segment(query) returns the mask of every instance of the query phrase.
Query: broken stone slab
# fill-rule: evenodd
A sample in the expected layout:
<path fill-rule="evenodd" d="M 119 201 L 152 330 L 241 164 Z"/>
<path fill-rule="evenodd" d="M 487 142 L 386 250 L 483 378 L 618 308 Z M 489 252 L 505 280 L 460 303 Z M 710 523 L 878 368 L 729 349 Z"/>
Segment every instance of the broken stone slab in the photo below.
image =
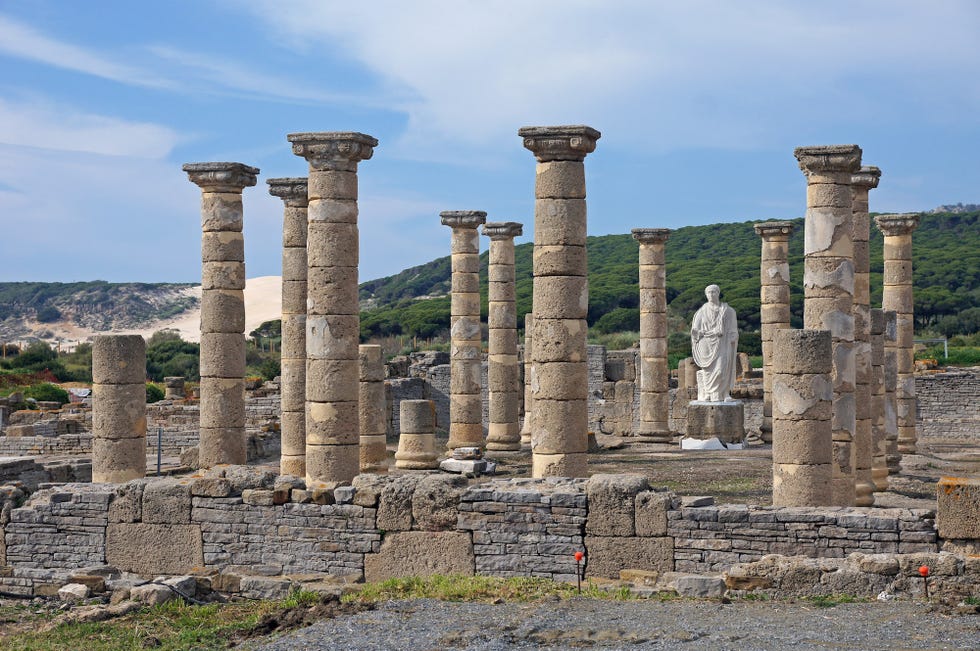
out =
<path fill-rule="evenodd" d="M 465 447 L 460 447 L 453 450 L 452 454 L 452 458 L 456 460 L 476 460 L 482 458 L 482 450 L 478 447 L 473 447 L 467 446 Z"/>
<path fill-rule="evenodd" d="M 702 575 L 673 572 L 667 572 L 662 575 L 659 583 L 662 588 L 675 591 L 681 596 L 699 598 L 718 598 L 724 596 L 727 589 L 724 578 L 719 575 Z"/>
<path fill-rule="evenodd" d="M 471 473 L 477 475 L 483 474 L 487 471 L 488 464 L 485 460 L 477 458 L 473 459 L 464 459 L 450 458 L 442 461 L 439 465 L 440 469 L 447 472 L 461 474 Z"/>
<path fill-rule="evenodd" d="M 90 594 L 90 590 L 87 585 L 80 583 L 69 583 L 58 589 L 57 594 L 60 600 L 67 603 L 76 603 L 88 598 Z"/>
<path fill-rule="evenodd" d="M 167 586 L 160 585 L 152 583 L 148 583 L 143 585 L 133 587 L 130 591 L 130 598 L 134 601 L 152 606 L 159 605 L 178 598 L 177 594 Z"/>
<path fill-rule="evenodd" d="M 197 580 L 194 576 L 184 575 L 183 576 L 161 577 L 156 577 L 154 580 L 155 583 L 160 583 L 173 588 L 184 596 L 194 598 L 197 588 Z"/>
<path fill-rule="evenodd" d="M 681 496 L 681 507 L 701 507 L 714 505 L 714 496 Z"/>

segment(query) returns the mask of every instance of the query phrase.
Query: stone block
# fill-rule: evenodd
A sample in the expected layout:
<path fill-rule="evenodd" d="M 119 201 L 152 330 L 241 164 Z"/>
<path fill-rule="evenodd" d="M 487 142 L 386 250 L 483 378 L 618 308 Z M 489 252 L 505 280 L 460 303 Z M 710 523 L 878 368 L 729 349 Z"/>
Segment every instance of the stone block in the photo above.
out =
<path fill-rule="evenodd" d="M 431 474 L 421 478 L 415 488 L 412 498 L 412 512 L 416 529 L 427 531 L 439 531 L 455 529 L 460 498 L 468 483 L 463 477 Z"/>
<path fill-rule="evenodd" d="M 106 562 L 122 570 L 146 576 L 162 574 L 171 575 L 193 573 L 204 565 L 202 539 L 200 525 L 189 524 L 109 523 L 106 532 Z"/>
<path fill-rule="evenodd" d="M 940 537 L 944 539 L 965 540 L 980 540 L 980 478 L 942 477 L 937 485 L 937 509 L 936 522 Z"/>
<path fill-rule="evenodd" d="M 201 427 L 200 432 L 200 437 L 198 449 L 198 465 L 203 468 L 210 468 L 220 464 L 245 464 L 247 456 L 247 443 L 244 428 L 211 428 Z"/>
<path fill-rule="evenodd" d="M 632 536 L 636 534 L 635 521 L 635 501 L 638 494 L 649 490 L 648 479 L 639 475 L 617 474 L 598 474 L 592 476 L 586 484 L 586 490 L 588 502 L 588 518 L 586 526 L 586 534 L 605 536 Z"/>
<path fill-rule="evenodd" d="M 376 525 L 379 530 L 386 531 L 406 531 L 412 529 L 413 513 L 412 501 L 415 489 L 422 476 L 418 475 L 404 475 L 400 476 L 393 476 L 382 489 L 378 506 Z"/>
<path fill-rule="evenodd" d="M 588 477 L 588 469 L 587 454 L 583 452 L 548 454 L 534 452 L 532 456 L 532 477 L 536 478 L 549 477 Z"/>
<path fill-rule="evenodd" d="M 744 405 L 741 401 L 719 402 L 711 402 L 693 401 L 688 404 L 686 431 L 687 437 L 703 440 L 717 438 L 724 443 L 741 443 L 745 437 L 744 422 Z"/>
<path fill-rule="evenodd" d="M 673 495 L 667 492 L 644 491 L 637 494 L 635 498 L 635 528 L 637 536 L 650 537 L 665 536 L 667 532 L 667 512 L 671 506 Z"/>
<path fill-rule="evenodd" d="M 242 596 L 249 599 L 282 599 L 289 595 L 294 586 L 293 581 L 284 577 L 260 576 L 242 576 L 240 579 L 239 590 Z"/>
<path fill-rule="evenodd" d="M 398 577 L 444 575 L 474 575 L 474 548 L 469 534 L 464 532 L 429 532 L 413 531 L 387 534 L 384 538 L 379 553 L 365 555 L 364 563 L 365 581 L 372 582 Z"/>
<path fill-rule="evenodd" d="M 136 602 L 150 606 L 156 606 L 178 598 L 178 595 L 172 590 L 166 586 L 155 584 L 145 584 L 131 588 L 130 593 L 130 599 Z"/>
<path fill-rule="evenodd" d="M 94 438 L 92 442 L 92 482 L 97 483 L 120 483 L 144 477 L 146 472 L 146 442 L 144 438 L 130 438 L 117 440 Z"/>
<path fill-rule="evenodd" d="M 93 340 L 93 383 L 98 384 L 143 384 L 146 380 L 146 367 L 145 342 L 140 335 L 97 335 Z"/>
<path fill-rule="evenodd" d="M 141 382 L 136 384 L 94 384 L 92 388 L 92 428 L 93 436 L 109 439 L 121 439 L 145 437 L 147 429 L 146 418 L 146 385 Z"/>
<path fill-rule="evenodd" d="M 778 329 L 773 336 L 774 355 L 773 360 L 773 373 L 799 374 L 810 373 L 830 373 L 832 364 L 831 349 L 831 334 L 825 330 L 816 330 Z"/>
<path fill-rule="evenodd" d="M 669 537 L 611 537 L 586 535 L 585 540 L 587 558 L 586 577 L 619 578 L 621 570 L 629 569 L 663 572 L 674 571 L 673 539 Z"/>
<path fill-rule="evenodd" d="M 205 332 L 201 335 L 200 358 L 200 371 L 202 378 L 208 377 L 219 378 L 242 378 L 245 374 L 245 338 L 243 333 L 209 333 Z"/>
<path fill-rule="evenodd" d="M 137 479 L 118 486 L 109 505 L 108 516 L 108 521 L 113 523 L 126 522 L 139 522 L 142 518 L 142 497 L 144 488 L 149 480 L 143 479 Z"/>
<path fill-rule="evenodd" d="M 88 598 L 91 592 L 88 586 L 78 583 L 69 583 L 58 589 L 57 594 L 61 601 L 71 603 L 78 603 Z"/>
<path fill-rule="evenodd" d="M 727 588 L 725 580 L 722 576 L 709 576 L 693 574 L 682 574 L 684 575 L 669 576 L 665 577 L 667 584 L 673 588 L 680 596 L 694 598 L 721 598 L 725 593 Z"/>

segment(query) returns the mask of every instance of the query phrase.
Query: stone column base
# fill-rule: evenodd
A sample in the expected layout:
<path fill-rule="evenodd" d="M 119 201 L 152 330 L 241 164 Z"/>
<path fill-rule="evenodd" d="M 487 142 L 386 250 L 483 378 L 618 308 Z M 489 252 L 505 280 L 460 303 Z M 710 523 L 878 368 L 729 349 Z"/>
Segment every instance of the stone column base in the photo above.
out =
<path fill-rule="evenodd" d="M 692 401 L 688 404 L 686 437 L 704 440 L 712 438 L 717 438 L 724 443 L 740 443 L 745 439 L 744 420 L 744 406 L 741 401 L 734 400 L 723 402 Z"/>

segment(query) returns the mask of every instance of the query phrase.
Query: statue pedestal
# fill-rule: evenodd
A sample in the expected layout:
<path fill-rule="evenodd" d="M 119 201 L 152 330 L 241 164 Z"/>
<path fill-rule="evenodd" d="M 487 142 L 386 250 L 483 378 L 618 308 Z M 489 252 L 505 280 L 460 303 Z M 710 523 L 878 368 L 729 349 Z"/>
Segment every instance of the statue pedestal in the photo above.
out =
<path fill-rule="evenodd" d="M 723 443 L 730 444 L 742 443 L 745 437 L 744 422 L 744 406 L 741 401 L 735 400 L 720 402 L 695 401 L 688 403 L 686 437 L 702 440 L 717 438 Z"/>

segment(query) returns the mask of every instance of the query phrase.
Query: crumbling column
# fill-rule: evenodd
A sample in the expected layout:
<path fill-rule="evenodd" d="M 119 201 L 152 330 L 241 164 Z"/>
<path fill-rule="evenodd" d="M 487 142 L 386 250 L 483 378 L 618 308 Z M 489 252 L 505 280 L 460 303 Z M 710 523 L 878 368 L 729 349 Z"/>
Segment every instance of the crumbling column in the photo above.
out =
<path fill-rule="evenodd" d="M 898 410 L 896 393 L 898 380 L 897 315 L 894 310 L 883 310 L 885 323 L 884 340 L 884 373 L 885 395 L 884 409 L 886 458 L 886 463 L 889 475 L 898 474 L 901 470 L 901 455 L 898 450 Z"/>
<path fill-rule="evenodd" d="M 307 178 L 293 178 L 267 179 L 270 194 L 284 201 L 281 306 L 281 416 L 280 421 L 281 443 L 280 474 L 301 477 L 306 476 L 306 436 L 305 413 L 306 387 L 306 335 L 308 191 Z"/>
<path fill-rule="evenodd" d="M 860 168 L 861 150 L 857 145 L 798 147 L 794 153 L 807 177 L 807 209 L 805 222 L 804 307 L 804 324 L 807 329 L 830 330 L 833 342 L 833 375 L 834 390 L 832 416 L 833 446 L 833 505 L 852 506 L 855 501 L 855 457 L 854 442 L 855 420 L 854 387 L 855 383 L 853 295 L 854 283 L 851 176 Z"/>
<path fill-rule="evenodd" d="M 489 406 L 489 428 L 487 440 L 487 450 L 520 450 L 520 369 L 517 349 L 515 267 L 514 237 L 522 235 L 522 224 L 514 222 L 488 223 L 483 225 L 483 234 L 491 239 L 489 254 L 488 285 L 489 366 L 488 370 Z"/>
<path fill-rule="evenodd" d="M 587 311 L 588 301 L 586 242 L 587 225 L 584 157 L 594 150 L 601 133 L 587 126 L 557 126 L 553 127 L 526 127 L 519 130 L 523 143 L 536 156 L 533 313 L 534 317 L 534 343 L 532 351 L 532 391 L 534 398 L 532 442 L 532 476 L 537 477 L 558 476 L 581 477 L 587 475 L 588 423 Z"/>
<path fill-rule="evenodd" d="M 868 196 L 870 189 L 877 187 L 881 173 L 878 167 L 865 166 L 852 176 L 852 202 L 854 265 L 854 291 L 852 313 L 854 317 L 855 398 L 855 506 L 873 506 L 875 485 L 872 475 L 873 456 L 872 407 L 872 380 L 870 326 L 870 270 L 869 247 L 870 225 Z"/>
<path fill-rule="evenodd" d="M 916 403 L 914 377 L 913 327 L 914 323 L 912 253 L 912 233 L 919 224 L 919 214 L 896 214 L 875 216 L 875 223 L 884 236 L 884 263 L 882 308 L 896 312 L 896 342 L 897 380 L 896 393 L 898 433 L 897 452 L 902 455 L 916 453 Z"/>
<path fill-rule="evenodd" d="M 871 415 L 872 437 L 872 479 L 876 491 L 883 491 L 888 489 L 887 442 L 885 426 L 885 413 L 884 344 L 885 318 L 884 311 L 880 309 L 870 309 L 871 376 Z"/>
<path fill-rule="evenodd" d="M 774 331 L 772 368 L 773 372 L 772 396 L 773 400 L 773 506 L 823 506 L 832 504 L 832 453 L 831 408 L 833 390 L 830 374 L 832 370 L 832 340 L 830 331 L 783 329 Z"/>
<path fill-rule="evenodd" d="M 772 377 L 773 339 L 775 330 L 790 328 L 790 274 L 788 260 L 789 239 L 793 230 L 793 223 L 784 221 L 775 221 L 756 224 L 753 229 L 762 239 L 760 279 L 761 279 L 761 334 L 763 358 L 763 383 L 764 391 L 763 420 L 761 428 L 761 439 L 767 443 L 772 443 Z"/>
<path fill-rule="evenodd" d="M 524 373 L 524 417 L 521 432 L 521 444 L 530 445 L 532 436 L 533 394 L 531 390 L 531 379 L 533 336 L 533 313 L 529 312 L 525 314 Z"/>
<path fill-rule="evenodd" d="M 452 275 L 451 286 L 450 425 L 448 446 L 451 451 L 459 447 L 485 447 L 482 422 L 482 365 L 479 278 L 479 238 L 477 227 L 486 222 L 486 213 L 482 211 L 445 211 L 440 213 L 442 224 L 451 227 L 451 253 Z"/>
<path fill-rule="evenodd" d="M 165 393 L 164 399 L 169 400 L 181 400 L 185 399 L 185 377 L 180 376 L 164 377 Z"/>
<path fill-rule="evenodd" d="M 667 357 L 667 335 L 665 258 L 664 247 L 670 233 L 669 229 L 642 229 L 632 229 L 632 237 L 639 242 L 639 295 L 640 313 L 639 370 L 640 386 L 638 436 L 648 437 L 660 443 L 671 443 L 672 435 L 669 426 L 669 369 Z"/>
<path fill-rule="evenodd" d="M 358 356 L 359 334 L 358 271 L 359 242 L 357 220 L 357 163 L 372 158 L 378 140 L 365 134 L 349 132 L 289 133 L 293 153 L 308 160 L 307 309 L 306 336 L 307 354 L 306 383 L 306 482 L 349 482 L 359 471 L 359 385 Z"/>
<path fill-rule="evenodd" d="M 245 187 L 255 186 L 259 169 L 239 163 L 193 163 L 182 166 L 191 181 L 202 188 L 202 277 L 200 367 L 200 423 L 199 466 L 205 469 L 219 464 L 246 464 L 245 411 L 245 321 L 244 298 L 245 279 L 242 192 Z"/>
<path fill-rule="evenodd" d="M 146 363 L 145 342 L 140 335 L 96 335 L 92 348 L 92 374 L 93 378 L 92 397 L 92 481 L 96 483 L 120 483 L 144 477 L 146 473 Z"/>
<path fill-rule="evenodd" d="M 395 467 L 401 469 L 423 470 L 438 468 L 437 454 L 435 446 L 435 404 L 429 400 L 402 400 L 399 404 L 399 428 L 400 432 L 398 449 L 395 455 Z"/>
<path fill-rule="evenodd" d="M 381 345 L 359 345 L 359 383 L 360 473 L 387 473 L 386 424 L 385 368 L 383 352 Z"/>

